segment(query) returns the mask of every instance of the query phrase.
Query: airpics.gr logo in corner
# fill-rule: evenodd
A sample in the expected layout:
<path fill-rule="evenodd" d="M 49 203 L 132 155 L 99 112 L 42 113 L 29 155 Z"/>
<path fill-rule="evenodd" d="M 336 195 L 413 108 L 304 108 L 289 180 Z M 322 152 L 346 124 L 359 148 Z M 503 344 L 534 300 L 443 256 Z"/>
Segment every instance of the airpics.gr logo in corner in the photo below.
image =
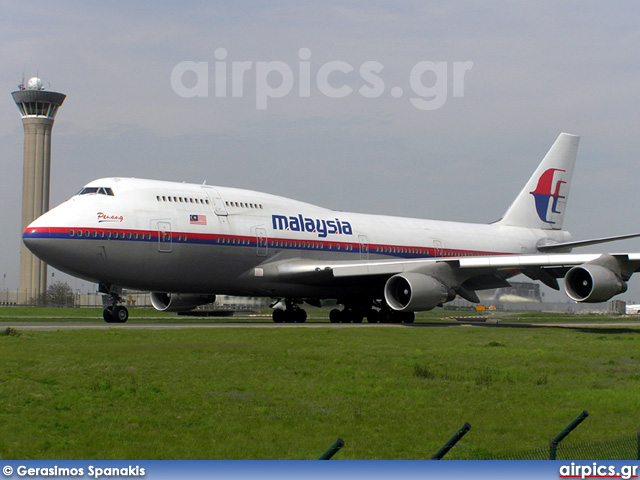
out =
<path fill-rule="evenodd" d="M 538 181 L 536 189 L 529 193 L 534 196 L 536 209 L 539 217 L 543 222 L 551 224 L 557 223 L 548 218 L 550 214 L 562 214 L 558 209 L 558 200 L 566 197 L 559 194 L 561 185 L 567 183 L 559 178 L 554 180 L 555 172 L 565 172 L 565 170 L 550 168 L 541 175 Z M 549 212 L 549 204 L 551 204 L 551 208 Z"/>

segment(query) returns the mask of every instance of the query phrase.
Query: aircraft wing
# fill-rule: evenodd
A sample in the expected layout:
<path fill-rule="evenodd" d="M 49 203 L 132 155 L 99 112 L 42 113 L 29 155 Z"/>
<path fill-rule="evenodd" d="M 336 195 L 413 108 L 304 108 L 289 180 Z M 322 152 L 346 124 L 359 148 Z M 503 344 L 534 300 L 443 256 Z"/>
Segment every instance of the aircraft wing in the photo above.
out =
<path fill-rule="evenodd" d="M 375 278 L 385 281 L 397 276 L 420 283 L 421 277 L 432 278 L 459 295 L 473 302 L 479 301 L 474 291 L 510 286 L 506 279 L 521 273 L 559 291 L 557 279 L 567 276 L 565 283 L 567 294 L 576 301 L 600 302 L 626 290 L 626 283 L 633 273 L 640 270 L 640 253 L 597 254 L 548 254 L 439 258 L 425 259 L 330 261 L 299 259 L 286 260 L 262 266 L 260 274 L 284 281 L 292 281 L 311 284 L 330 284 L 334 282 L 365 283 Z"/>
<path fill-rule="evenodd" d="M 540 268 L 549 267 L 563 267 L 579 265 L 598 258 L 600 254 L 562 254 L 560 255 L 516 255 L 473 257 L 410 260 L 385 262 L 364 262 L 353 265 L 334 265 L 332 269 L 335 277 L 383 274 L 394 274 L 404 272 L 419 272 L 424 268 L 428 269 L 435 263 L 445 263 L 457 270 L 473 275 L 475 271 L 493 270 L 498 271 L 510 271 L 536 267 Z"/>
<path fill-rule="evenodd" d="M 469 257 L 434 258 L 426 259 L 330 261 L 299 259 L 285 260 L 270 265 L 276 269 L 276 274 L 288 277 L 326 277 L 329 272 L 333 278 L 362 277 L 377 275 L 387 276 L 405 272 L 428 272 L 435 264 L 446 264 L 459 271 L 473 276 L 474 272 L 490 270 L 498 272 L 502 271 L 525 270 L 529 268 L 562 269 L 568 270 L 569 268 L 599 259 L 603 254 L 590 254 L 511 255 L 495 256 Z M 608 255 L 625 264 L 634 272 L 640 269 L 640 253 L 625 253 Z M 554 278 L 559 278 L 563 275 L 558 275 Z"/>
<path fill-rule="evenodd" d="M 558 243 L 554 243 L 538 245 L 537 248 L 542 253 L 548 252 L 549 253 L 568 251 L 574 248 L 599 244 L 616 241 L 630 239 L 640 237 L 640 233 L 636 233 L 634 234 L 629 234 L 595 239 Z"/>

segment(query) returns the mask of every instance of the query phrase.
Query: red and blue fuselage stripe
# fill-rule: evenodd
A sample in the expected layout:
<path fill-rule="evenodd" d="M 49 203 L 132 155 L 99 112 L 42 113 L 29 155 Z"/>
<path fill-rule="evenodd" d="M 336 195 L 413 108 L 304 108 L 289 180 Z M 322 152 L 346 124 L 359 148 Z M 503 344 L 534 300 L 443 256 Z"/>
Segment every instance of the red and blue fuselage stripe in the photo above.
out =
<path fill-rule="evenodd" d="M 211 245 L 232 247 L 267 248 L 286 250 L 328 251 L 339 253 L 367 253 L 381 257 L 405 258 L 462 257 L 495 255 L 495 252 L 403 245 L 328 241 L 324 240 L 300 238 L 261 238 L 253 236 L 246 236 L 222 234 L 210 234 L 172 231 L 164 233 L 157 230 L 149 230 L 102 228 L 37 227 L 26 230 L 22 237 L 26 239 L 49 239 L 83 241 L 143 242 L 201 245 Z"/>

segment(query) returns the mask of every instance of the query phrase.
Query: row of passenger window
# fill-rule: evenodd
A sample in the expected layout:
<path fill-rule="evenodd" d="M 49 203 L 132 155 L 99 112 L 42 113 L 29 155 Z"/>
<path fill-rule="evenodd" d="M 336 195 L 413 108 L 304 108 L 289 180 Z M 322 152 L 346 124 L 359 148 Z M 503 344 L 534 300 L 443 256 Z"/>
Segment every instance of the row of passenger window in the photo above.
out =
<path fill-rule="evenodd" d="M 135 240 L 152 240 L 152 234 L 148 232 L 144 233 L 104 230 L 69 230 L 69 237 L 82 238 L 120 239 Z M 286 240 L 273 240 L 268 243 L 272 247 L 291 248 L 324 249 L 324 244 L 315 242 L 309 242 Z M 244 245 L 248 246 L 253 243 L 247 238 L 235 238 L 217 237 L 216 243 L 226 245 Z M 168 242 L 172 241 L 181 242 L 186 242 L 189 237 L 185 234 L 178 234 L 172 237 L 170 233 L 163 233 L 161 238 L 163 242 Z M 339 244 L 328 244 L 328 250 L 338 250 L 353 251 L 353 245 L 348 244 L 343 246 Z"/>
<path fill-rule="evenodd" d="M 281 240 L 273 240 L 269 241 L 269 246 L 276 248 L 280 247 L 283 248 L 295 248 L 318 249 L 335 250 L 339 251 L 343 249 L 346 251 L 353 251 L 353 245 L 347 244 L 346 245 L 336 244 L 334 245 L 330 243 L 326 244 L 314 242 L 303 241 Z"/>
<path fill-rule="evenodd" d="M 188 197 L 175 196 L 157 195 L 155 199 L 159 202 L 186 203 L 189 204 L 205 204 L 209 206 L 210 202 L 208 199 Z M 264 209 L 263 204 L 257 203 L 244 202 L 230 201 L 225 201 L 225 205 L 228 207 L 244 208 L 253 209 Z"/>
<path fill-rule="evenodd" d="M 153 237 L 151 233 L 127 232 L 121 231 L 99 230 L 69 230 L 69 237 L 84 238 L 119 239 L 136 240 L 151 240 Z M 186 234 L 179 234 L 172 237 L 171 234 L 165 233 L 162 239 L 165 242 L 173 241 L 182 242 L 186 242 L 188 238 Z"/>
<path fill-rule="evenodd" d="M 269 240 L 268 245 L 273 248 L 298 248 L 315 249 L 322 250 L 320 249 L 353 251 L 354 247 L 349 244 L 345 245 L 337 244 L 325 244 L 316 242 L 285 240 Z M 252 241 L 246 238 L 232 238 L 218 237 L 215 243 L 226 245 L 251 245 Z"/>
<path fill-rule="evenodd" d="M 148 232 L 146 233 L 105 230 L 69 230 L 69 237 L 86 238 L 152 240 L 152 234 Z M 350 244 L 343 245 L 339 244 L 326 244 L 315 242 L 288 240 L 270 240 L 268 243 L 270 247 L 277 248 L 294 248 L 319 249 L 354 251 L 354 246 Z M 428 255 L 429 251 L 425 249 L 397 247 L 383 247 L 377 246 L 376 253 L 391 253 Z M 216 241 L 218 244 L 235 245 L 251 245 L 251 241 L 246 238 L 233 238 L 217 237 Z M 186 242 L 189 237 L 185 234 L 178 234 L 172 237 L 170 234 L 164 232 L 162 241 L 167 242 L 171 241 Z M 447 250 L 442 252 L 443 256 L 449 255 L 466 256 L 473 256 L 469 253 L 465 254 L 455 253 Z"/>
<path fill-rule="evenodd" d="M 421 248 L 399 247 L 383 246 L 376 246 L 376 253 L 395 253 L 404 254 L 427 255 L 431 255 L 429 249 Z M 444 249 L 433 249 L 436 255 L 445 257 L 450 256 L 462 257 L 483 256 L 483 254 L 478 252 L 468 252 Z"/>
<path fill-rule="evenodd" d="M 419 248 L 397 247 L 385 246 L 376 246 L 376 253 L 394 253 L 407 254 L 428 255 L 429 251 L 427 249 Z"/>
<path fill-rule="evenodd" d="M 228 207 L 246 208 L 255 209 L 263 209 L 263 205 L 261 204 L 242 202 L 229 201 L 225 201 L 225 205 Z"/>
<path fill-rule="evenodd" d="M 168 196 L 164 196 L 157 195 L 155 199 L 159 202 L 185 203 L 188 204 L 205 204 L 209 205 L 209 199 L 186 197 Z"/>
<path fill-rule="evenodd" d="M 88 238 L 125 239 L 144 239 L 151 240 L 152 236 L 151 233 L 144 233 L 132 232 L 101 230 L 70 230 L 68 236 L 80 238 L 84 237 Z"/>

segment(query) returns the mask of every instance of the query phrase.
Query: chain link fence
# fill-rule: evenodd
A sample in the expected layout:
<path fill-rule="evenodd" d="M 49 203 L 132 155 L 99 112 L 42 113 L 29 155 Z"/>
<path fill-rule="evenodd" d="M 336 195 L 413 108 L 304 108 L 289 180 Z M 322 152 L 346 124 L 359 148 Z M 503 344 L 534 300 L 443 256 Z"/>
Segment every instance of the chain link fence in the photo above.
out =
<path fill-rule="evenodd" d="M 612 440 L 572 444 L 560 444 L 557 448 L 557 460 L 640 460 L 639 451 L 639 437 L 635 436 L 628 437 Z M 517 452 L 502 456 L 487 456 L 478 459 L 487 460 L 549 460 L 551 450 L 547 447 Z"/>

